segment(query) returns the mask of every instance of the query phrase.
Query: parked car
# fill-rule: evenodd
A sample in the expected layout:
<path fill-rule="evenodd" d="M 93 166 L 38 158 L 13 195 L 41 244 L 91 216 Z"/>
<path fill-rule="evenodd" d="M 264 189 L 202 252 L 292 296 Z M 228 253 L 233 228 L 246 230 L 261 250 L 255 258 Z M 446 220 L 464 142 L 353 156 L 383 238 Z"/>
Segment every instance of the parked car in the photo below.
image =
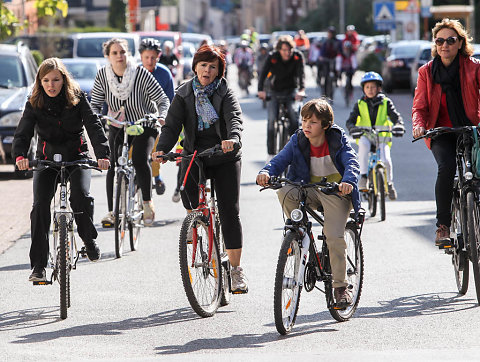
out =
<path fill-rule="evenodd" d="M 410 75 L 410 87 L 413 97 L 414 95 L 416 86 L 417 86 L 418 73 L 418 69 L 432 59 L 431 52 L 432 47 L 431 43 L 427 43 L 422 45 L 418 50 L 416 55 L 412 63 Z"/>
<path fill-rule="evenodd" d="M 122 38 L 127 40 L 129 51 L 135 59 L 136 61 L 140 61 L 140 55 L 138 50 L 140 43 L 140 37 L 138 34 L 117 32 L 100 32 L 96 33 L 79 33 L 71 34 L 73 45 L 72 58 L 96 58 L 103 65 L 107 63 L 103 53 L 103 43 L 113 38 Z"/>
<path fill-rule="evenodd" d="M 405 40 L 389 44 L 386 53 L 386 57 L 385 61 L 382 65 L 382 76 L 384 80 L 383 88 L 387 93 L 391 92 L 395 89 L 402 87 L 410 87 L 410 74 L 412 65 L 416 54 L 420 47 L 425 44 L 431 44 L 430 42 L 421 40 L 411 41 L 405 41 Z"/>
<path fill-rule="evenodd" d="M 182 72 L 182 80 L 186 80 L 192 78 L 194 74 L 192 68 L 193 57 L 196 51 L 195 46 L 193 43 L 186 42 L 182 42 L 181 51 L 182 49 L 182 56 L 180 60 Z"/>
<path fill-rule="evenodd" d="M 22 116 L 23 112 L 28 96 L 31 92 L 34 83 L 38 68 L 29 48 L 21 42 L 14 45 L 0 44 L 0 151 L 0 163 L 14 163 L 11 154 L 13 137 L 17 126 Z M 34 136 L 28 155 L 29 159 L 33 159 L 36 148 L 36 139 Z M 15 170 L 17 177 L 32 177 L 32 171 L 21 171 Z"/>
<path fill-rule="evenodd" d="M 207 44 L 212 45 L 213 45 L 213 40 L 211 36 L 205 34 L 195 33 L 182 33 L 182 42 L 194 43 L 195 49 L 198 49 L 203 40 L 207 41 Z"/>
<path fill-rule="evenodd" d="M 5 43 L 14 44 L 21 40 L 31 50 L 37 50 L 41 52 L 45 59 L 50 57 L 67 58 L 72 57 L 72 52 L 73 44 L 70 34 L 54 33 L 42 33 L 38 32 L 37 34 L 20 35 L 10 38 Z"/>
<path fill-rule="evenodd" d="M 102 66 L 100 62 L 96 59 L 82 58 L 66 58 L 62 60 L 66 67 L 73 77 L 79 84 L 81 89 L 86 93 L 89 100 L 91 99 L 91 93 L 96 75 L 98 71 Z"/>
<path fill-rule="evenodd" d="M 357 61 L 360 65 L 362 61 L 369 53 L 377 54 L 376 55 L 383 60 L 383 55 L 382 53 L 386 51 L 388 45 L 391 41 L 390 35 L 377 35 L 373 36 L 370 36 L 363 38 L 357 51 Z"/>

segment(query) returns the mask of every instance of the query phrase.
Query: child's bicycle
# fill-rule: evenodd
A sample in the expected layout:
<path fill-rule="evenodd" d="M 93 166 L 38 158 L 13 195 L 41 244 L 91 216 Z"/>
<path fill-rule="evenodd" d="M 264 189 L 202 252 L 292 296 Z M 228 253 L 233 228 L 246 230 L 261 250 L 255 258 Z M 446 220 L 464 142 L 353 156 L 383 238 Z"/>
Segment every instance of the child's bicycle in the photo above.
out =
<path fill-rule="evenodd" d="M 182 279 L 185 291 L 190 304 L 196 313 L 202 317 L 209 317 L 215 314 L 219 306 L 229 305 L 230 299 L 230 293 L 239 294 L 244 292 L 231 292 L 231 266 L 226 252 L 215 194 L 215 187 L 214 180 L 210 180 L 210 184 L 207 188 L 207 180 L 204 168 L 203 159 L 217 155 L 223 154 L 222 148 L 218 145 L 198 153 L 197 151 L 189 155 L 180 154 L 172 152 L 158 157 L 172 161 L 182 158 L 190 159 L 190 163 L 185 175 L 181 189 L 183 190 L 193 162 L 198 165 L 199 173 L 198 179 L 199 195 L 198 207 L 186 216 L 182 224 L 179 240 L 179 260 Z"/>
<path fill-rule="evenodd" d="M 388 192 L 387 173 L 385 164 L 382 162 L 380 154 L 380 138 L 382 133 L 391 132 L 391 126 L 386 126 L 380 127 L 376 126 L 376 128 L 370 127 L 358 127 L 352 128 L 350 132 L 353 138 L 359 138 L 365 134 L 372 144 L 369 154 L 367 177 L 367 190 L 359 190 L 368 204 L 368 209 L 372 218 L 377 214 L 377 203 L 379 203 L 381 221 L 386 220 L 386 196 Z"/>
<path fill-rule="evenodd" d="M 50 280 L 32 282 L 35 285 L 51 285 L 54 281 L 58 281 L 60 285 L 60 316 L 63 320 L 67 318 L 67 309 L 71 306 L 70 283 L 70 273 L 72 269 L 76 269 L 76 265 L 80 256 L 86 257 L 86 252 L 85 247 L 78 249 L 75 238 L 74 231 L 74 213 L 70 208 L 68 200 L 69 190 L 67 186 L 68 178 L 72 176 L 67 170 L 68 167 L 77 166 L 87 169 L 94 169 L 100 171 L 97 162 L 90 159 L 84 159 L 67 162 L 62 162 L 62 156 L 59 154 L 54 154 L 54 161 L 37 159 L 30 161 L 30 167 L 35 167 L 33 171 L 40 172 L 46 168 L 58 170 L 60 187 L 59 192 L 59 199 L 54 199 L 53 222 L 53 245 L 48 249 L 50 250 L 48 264 L 52 271 Z"/>
<path fill-rule="evenodd" d="M 333 318 L 340 322 L 345 321 L 352 317 L 356 310 L 360 299 L 363 282 L 364 268 L 363 249 L 361 239 L 364 217 L 364 212 L 360 211 L 357 215 L 352 211 L 345 227 L 345 235 L 347 262 L 347 275 L 348 287 L 352 293 L 352 304 L 346 308 L 338 306 L 334 299 L 331 267 L 326 239 L 323 233 L 324 220 L 323 209 L 314 210 L 307 205 L 307 189 L 312 188 L 317 188 L 326 194 L 335 194 L 338 190 L 338 184 L 323 181 L 310 184 L 300 184 L 284 178 L 271 177 L 269 181 L 270 185 L 261 189 L 278 189 L 285 185 L 293 185 L 300 196 L 299 207 L 291 212 L 290 218 L 286 220 L 284 228 L 284 235 L 277 264 L 274 292 L 274 312 L 275 324 L 278 332 L 283 335 L 289 333 L 293 327 L 296 319 L 302 288 L 309 292 L 316 288 L 325 294 L 327 307 Z M 323 242 L 319 250 L 316 245 L 309 215 L 322 226 L 322 232 L 316 237 Z M 324 291 L 315 285 L 317 281 L 324 283 Z"/>

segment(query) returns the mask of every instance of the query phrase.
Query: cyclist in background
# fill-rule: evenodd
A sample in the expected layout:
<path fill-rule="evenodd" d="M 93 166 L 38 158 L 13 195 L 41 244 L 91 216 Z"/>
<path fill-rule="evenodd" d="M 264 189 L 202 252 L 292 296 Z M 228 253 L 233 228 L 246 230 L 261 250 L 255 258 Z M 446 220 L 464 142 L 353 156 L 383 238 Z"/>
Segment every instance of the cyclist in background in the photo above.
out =
<path fill-rule="evenodd" d="M 309 53 L 310 45 L 310 41 L 308 37 L 306 35 L 304 30 L 301 29 L 300 28 L 294 38 L 295 44 L 296 44 L 296 48 L 304 54 L 304 58 L 307 58 Z"/>
<path fill-rule="evenodd" d="M 335 69 L 330 69 L 332 66 L 335 67 L 335 60 L 338 55 L 341 54 L 341 43 L 336 37 L 336 29 L 334 26 L 328 27 L 327 38 L 323 43 L 320 49 L 320 54 L 318 58 L 317 65 L 318 72 L 317 77 L 318 78 L 317 82 L 324 91 L 325 89 L 325 82 L 330 71 L 335 72 Z"/>
<path fill-rule="evenodd" d="M 343 44 L 343 48 L 341 53 L 337 55 L 336 62 L 336 69 L 337 73 L 341 78 L 341 74 L 344 73 L 346 74 L 346 82 L 349 83 L 344 86 L 352 88 L 352 78 L 357 68 L 357 61 L 356 56 L 352 48 L 352 43 L 349 41 L 345 41 Z"/>
<path fill-rule="evenodd" d="M 155 78 L 162 88 L 171 102 L 174 95 L 174 82 L 170 71 L 166 66 L 157 62 L 162 52 L 160 42 L 153 38 L 147 38 L 142 40 L 139 50 L 143 67 L 147 69 Z M 152 175 L 154 178 L 154 185 L 157 195 L 162 195 L 165 191 L 165 184 L 160 175 L 160 168 L 158 163 L 152 163 Z M 154 147 L 155 150 L 156 143 Z"/>
<path fill-rule="evenodd" d="M 392 142 L 392 132 L 394 136 L 402 136 L 405 130 L 402 118 L 400 114 L 396 109 L 392 101 L 381 92 L 381 87 L 384 79 L 376 72 L 368 72 L 361 78 L 361 86 L 364 94 L 354 106 L 346 123 L 346 126 L 350 132 L 353 132 L 356 126 L 361 127 L 370 127 L 393 126 L 392 131 L 380 134 L 380 154 L 382 162 L 385 164 L 387 173 L 388 195 L 391 200 L 395 200 L 398 196 L 393 183 L 393 168 L 390 154 L 390 150 Z M 367 135 L 364 135 L 358 140 L 359 150 L 360 173 L 359 190 L 367 190 L 367 182 L 368 160 L 371 144 L 375 144 L 375 140 L 370 140 Z"/>
<path fill-rule="evenodd" d="M 290 123 L 289 134 L 293 135 L 298 127 L 298 118 L 293 106 L 294 100 L 302 100 L 305 95 L 305 85 L 304 62 L 303 54 L 299 51 L 295 49 L 295 43 L 290 35 L 279 36 L 276 46 L 276 50 L 269 55 L 261 72 L 258 81 L 258 97 L 264 101 L 267 95 L 264 89 L 265 80 L 271 72 L 270 83 L 270 93 L 271 98 L 268 104 L 267 145 L 267 151 L 269 155 L 274 155 L 274 123 L 277 117 L 279 108 L 279 103 L 276 97 L 288 97 L 287 106 Z"/>
<path fill-rule="evenodd" d="M 348 25 L 346 28 L 345 38 L 342 40 L 342 44 L 348 41 L 352 44 L 352 49 L 353 53 L 356 53 L 360 44 L 361 43 L 357 33 L 354 25 Z"/>
<path fill-rule="evenodd" d="M 178 57 L 176 55 L 173 50 L 174 46 L 173 42 L 168 40 L 164 42 L 163 46 L 164 50 L 161 54 L 160 57 L 159 62 L 167 66 L 171 73 L 173 78 L 175 79 L 177 74 L 179 63 Z"/>
<path fill-rule="evenodd" d="M 238 70 L 238 76 L 239 82 L 241 82 L 242 74 L 243 73 L 247 72 L 248 76 L 248 80 L 246 88 L 246 93 L 249 94 L 248 87 L 252 77 L 254 61 L 254 57 L 253 52 L 249 45 L 248 41 L 242 40 L 239 47 L 235 50 L 234 57 L 234 61 L 237 66 Z"/>
<path fill-rule="evenodd" d="M 38 159 L 53 160 L 54 154 L 62 154 L 62 162 L 89 158 L 88 148 L 83 129 L 85 127 L 92 144 L 99 168 L 104 170 L 108 169 L 110 164 L 108 157 L 110 152 L 107 139 L 102 125 L 79 86 L 71 77 L 61 60 L 57 58 L 48 58 L 42 62 L 37 73 L 31 96 L 27 102 L 14 136 L 12 154 L 19 170 L 26 170 L 29 166 L 27 155 L 31 140 L 36 131 L 38 135 L 38 147 L 36 153 Z M 51 220 L 50 206 L 57 187 L 58 175 L 57 170 L 45 168 L 34 173 L 33 190 L 34 199 L 31 213 L 31 235 L 30 262 L 33 269 L 28 281 L 43 281 L 46 277 L 45 268 L 48 262 L 49 246 L 48 239 Z M 100 250 L 95 241 L 98 235 L 93 222 L 94 200 L 90 193 L 91 170 L 83 169 L 79 166 L 69 167 L 70 200 L 79 234 L 84 243 L 89 260 L 94 261 L 100 259 Z"/>

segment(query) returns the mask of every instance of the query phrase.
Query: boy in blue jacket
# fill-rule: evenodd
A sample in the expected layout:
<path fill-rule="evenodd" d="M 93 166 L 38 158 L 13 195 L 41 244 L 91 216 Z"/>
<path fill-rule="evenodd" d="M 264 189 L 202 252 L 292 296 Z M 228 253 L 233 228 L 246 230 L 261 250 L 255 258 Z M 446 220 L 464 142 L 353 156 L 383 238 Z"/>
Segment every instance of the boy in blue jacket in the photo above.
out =
<path fill-rule="evenodd" d="M 306 103 L 301 109 L 302 123 L 302 129 L 296 131 L 287 144 L 259 173 L 256 180 L 260 186 L 267 186 L 270 176 L 278 176 L 290 165 L 287 178 L 293 181 L 305 183 L 318 182 L 325 176 L 329 182 L 337 182 L 339 186 L 339 195 L 327 195 L 313 188 L 308 189 L 308 199 L 312 208 L 322 205 L 325 217 L 324 232 L 329 250 L 335 299 L 338 306 L 346 307 L 352 303 L 352 298 L 346 278 L 346 244 L 344 238 L 345 226 L 352 206 L 357 213 L 360 208 L 360 198 L 357 184 L 359 175 L 359 165 L 356 153 L 351 146 L 342 128 L 334 124 L 333 110 L 327 101 L 323 99 L 315 99 Z M 288 218 L 292 210 L 298 207 L 299 200 L 297 192 L 290 192 L 293 186 L 287 185 L 278 190 L 278 196 L 284 212 Z"/>

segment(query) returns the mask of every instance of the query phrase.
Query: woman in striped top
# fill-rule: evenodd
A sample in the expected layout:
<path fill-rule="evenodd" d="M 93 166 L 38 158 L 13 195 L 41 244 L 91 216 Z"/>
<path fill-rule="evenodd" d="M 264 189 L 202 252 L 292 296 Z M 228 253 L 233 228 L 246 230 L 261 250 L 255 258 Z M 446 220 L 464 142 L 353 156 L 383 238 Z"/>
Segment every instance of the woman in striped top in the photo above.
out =
<path fill-rule="evenodd" d="M 91 105 L 97 113 L 101 112 L 104 102 L 108 105 L 110 115 L 116 115 L 116 119 L 124 117 L 131 124 L 149 114 L 155 114 L 159 116 L 159 121 L 163 125 L 169 105 L 168 98 L 154 77 L 144 67 L 137 67 L 136 62 L 128 55 L 128 43 L 123 39 L 113 38 L 103 44 L 104 54 L 108 61 L 106 66 L 100 69 L 96 77 L 92 91 Z M 146 227 L 152 225 L 155 216 L 153 203 L 151 199 L 151 169 L 148 159 L 153 147 L 158 131 L 156 126 L 146 125 L 142 134 L 129 137 L 129 143 L 133 144 L 132 159 L 136 171 L 138 184 L 142 191 L 144 206 L 144 223 Z M 113 226 L 115 221 L 113 217 L 113 195 L 114 167 L 107 172 L 107 200 L 109 213 L 102 220 L 103 226 Z M 118 150 L 123 140 L 123 129 L 110 126 L 109 132 L 109 142 L 111 150 L 111 163 L 116 162 Z"/>

